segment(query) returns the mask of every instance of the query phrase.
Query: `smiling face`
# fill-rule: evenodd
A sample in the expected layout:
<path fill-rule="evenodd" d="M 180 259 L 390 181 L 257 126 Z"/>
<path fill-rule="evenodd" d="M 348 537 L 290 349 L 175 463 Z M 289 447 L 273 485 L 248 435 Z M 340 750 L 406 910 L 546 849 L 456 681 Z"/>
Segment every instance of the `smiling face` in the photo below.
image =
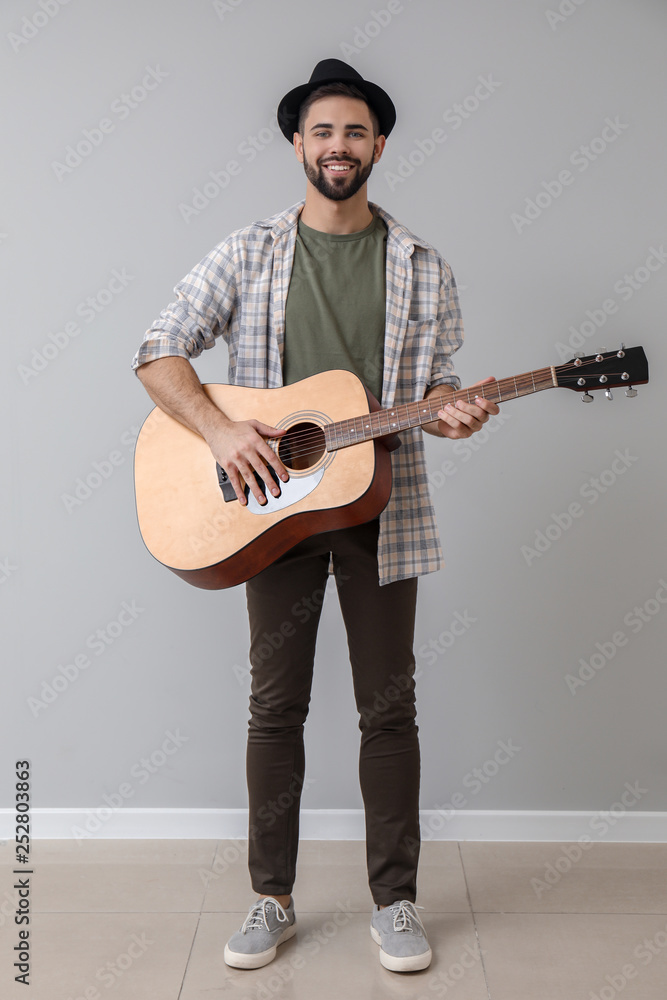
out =
<path fill-rule="evenodd" d="M 385 141 L 383 136 L 373 137 L 373 129 L 368 107 L 364 101 L 344 96 L 331 96 L 315 101 L 308 110 L 303 129 L 303 136 L 295 133 L 294 144 L 297 157 L 303 164 L 308 181 L 321 194 L 330 200 L 341 201 L 353 197 L 365 184 L 372 170 L 373 164 L 379 160 Z"/>

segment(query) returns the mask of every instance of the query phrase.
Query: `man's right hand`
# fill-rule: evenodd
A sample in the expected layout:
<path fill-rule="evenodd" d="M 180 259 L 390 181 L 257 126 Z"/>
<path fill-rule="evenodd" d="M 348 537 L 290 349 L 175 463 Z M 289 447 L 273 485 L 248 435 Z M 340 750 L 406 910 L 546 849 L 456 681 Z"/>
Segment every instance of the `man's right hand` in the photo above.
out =
<path fill-rule="evenodd" d="M 280 496 L 280 490 L 269 470 L 270 465 L 283 482 L 287 482 L 289 478 L 287 470 L 277 454 L 268 444 L 266 438 L 279 438 L 286 432 L 256 420 L 234 421 L 224 418 L 224 422 L 217 420 L 214 428 L 208 431 L 205 438 L 215 459 L 227 474 L 239 501 L 244 506 L 247 502 L 241 477 L 249 487 L 259 504 L 267 503 L 253 472 L 258 474 L 275 497 Z"/>
<path fill-rule="evenodd" d="M 275 497 L 280 495 L 280 490 L 266 465 L 271 466 L 283 482 L 287 482 L 289 475 L 278 455 L 267 443 L 266 438 L 282 437 L 285 432 L 254 419 L 243 421 L 233 421 L 220 410 L 206 394 L 189 360 L 179 356 L 166 356 L 145 363 L 138 368 L 137 373 L 153 401 L 167 413 L 203 437 L 208 444 L 214 457 L 227 474 L 239 501 L 244 506 L 247 501 L 241 481 L 241 475 L 260 504 L 267 502 L 253 474 L 254 469 Z"/>

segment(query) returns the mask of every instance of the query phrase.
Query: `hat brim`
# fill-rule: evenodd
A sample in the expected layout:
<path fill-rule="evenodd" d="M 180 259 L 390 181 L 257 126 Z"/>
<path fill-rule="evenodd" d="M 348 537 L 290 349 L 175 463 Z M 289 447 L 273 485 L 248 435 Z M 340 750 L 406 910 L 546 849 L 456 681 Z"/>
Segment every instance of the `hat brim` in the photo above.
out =
<path fill-rule="evenodd" d="M 377 85 L 365 80 L 344 80 L 339 75 L 298 86 L 282 98 L 277 110 L 277 121 L 283 134 L 292 144 L 294 134 L 298 129 L 299 110 L 305 99 L 315 90 L 328 83 L 339 82 L 351 84 L 363 93 L 378 117 L 380 128 L 380 133 L 386 137 L 391 133 L 396 121 L 396 111 L 393 103 L 387 93 Z"/>

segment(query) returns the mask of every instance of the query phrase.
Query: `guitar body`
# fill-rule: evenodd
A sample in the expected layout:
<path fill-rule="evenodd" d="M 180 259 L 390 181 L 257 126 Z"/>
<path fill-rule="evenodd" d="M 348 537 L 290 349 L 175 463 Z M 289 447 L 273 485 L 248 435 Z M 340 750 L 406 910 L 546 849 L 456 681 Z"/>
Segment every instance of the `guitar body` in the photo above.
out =
<path fill-rule="evenodd" d="M 237 499 L 226 500 L 219 479 L 219 468 L 205 440 L 156 407 L 143 424 L 135 448 L 135 490 L 138 521 L 144 543 L 156 559 L 192 585 L 205 589 L 224 589 L 248 580 L 301 540 L 316 533 L 356 525 L 377 517 L 387 504 L 391 490 L 390 445 L 378 438 L 328 452 L 321 428 L 352 415 L 377 411 L 381 408 L 356 375 L 343 370 L 318 374 L 283 388 L 257 389 L 219 384 L 204 384 L 204 391 L 231 420 L 257 419 L 288 432 L 268 443 L 278 451 L 290 475 L 289 483 L 280 483 L 282 496 L 275 498 L 266 490 L 267 504 L 259 505 L 247 488 L 248 504 L 242 506 Z"/>
<path fill-rule="evenodd" d="M 223 589 L 250 579 L 301 540 L 318 533 L 364 523 L 381 514 L 391 494 L 391 451 L 398 446 L 397 432 L 433 422 L 445 400 L 471 403 L 480 396 L 499 403 L 558 386 L 575 390 L 586 403 L 593 400 L 592 391 L 603 389 L 611 400 L 611 388 L 623 387 L 628 398 L 638 395 L 634 385 L 648 383 L 648 364 L 643 347 L 626 348 L 622 343 L 620 350 L 584 357 L 580 355 L 565 363 L 444 393 L 383 410 L 355 374 L 340 370 L 324 372 L 283 388 L 256 389 L 212 383 L 202 387 L 217 406 L 233 420 L 257 419 L 285 431 L 282 437 L 268 440 L 290 473 L 289 483 L 280 483 L 281 495 L 276 499 L 259 479 L 268 503 L 260 505 L 246 484 L 247 505 L 241 505 L 203 438 L 155 407 L 143 424 L 135 448 L 135 489 L 138 520 L 143 540 L 154 557 L 186 581 L 203 589 Z"/>

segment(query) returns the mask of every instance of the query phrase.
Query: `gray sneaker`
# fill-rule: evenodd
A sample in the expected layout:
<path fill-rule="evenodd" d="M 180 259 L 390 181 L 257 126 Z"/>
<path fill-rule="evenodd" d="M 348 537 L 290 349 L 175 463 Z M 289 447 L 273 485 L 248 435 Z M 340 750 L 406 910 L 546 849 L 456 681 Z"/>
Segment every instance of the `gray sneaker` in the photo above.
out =
<path fill-rule="evenodd" d="M 249 969 L 259 968 L 271 962 L 276 956 L 277 946 L 296 934 L 296 922 L 293 896 L 287 908 L 283 908 L 277 900 L 270 896 L 258 899 L 251 909 L 240 930 L 231 936 L 224 949 L 224 960 L 227 965 L 238 968 Z"/>
<path fill-rule="evenodd" d="M 402 972 L 423 970 L 430 965 L 432 954 L 423 925 L 416 912 L 417 906 L 409 900 L 401 900 L 382 909 L 376 904 L 374 905 L 370 929 L 374 941 L 381 946 L 380 959 L 381 965 L 389 970 Z"/>

